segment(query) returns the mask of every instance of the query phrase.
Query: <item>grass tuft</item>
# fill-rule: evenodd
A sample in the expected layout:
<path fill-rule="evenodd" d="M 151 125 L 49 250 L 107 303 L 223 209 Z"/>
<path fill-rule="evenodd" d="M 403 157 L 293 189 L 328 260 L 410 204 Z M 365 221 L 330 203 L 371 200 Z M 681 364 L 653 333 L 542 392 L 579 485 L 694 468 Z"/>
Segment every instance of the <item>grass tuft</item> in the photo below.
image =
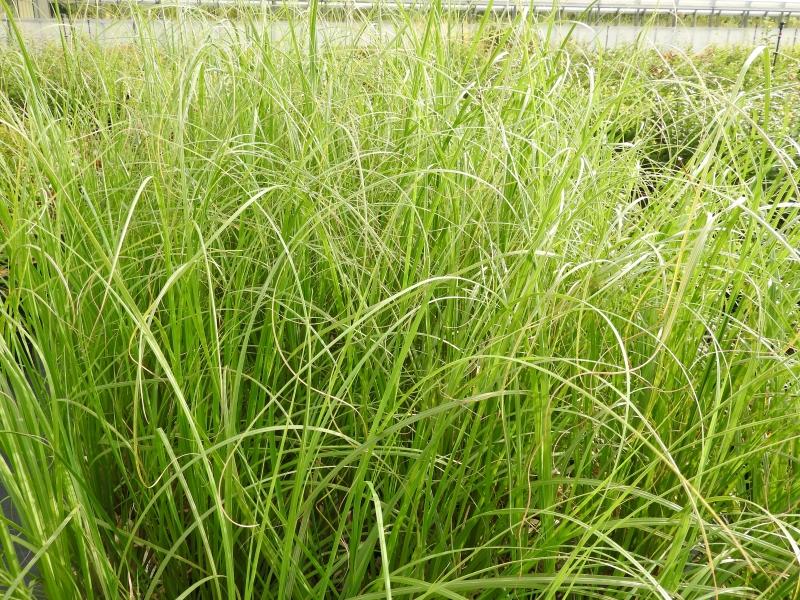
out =
<path fill-rule="evenodd" d="M 774 69 L 767 49 L 668 53 L 637 47 L 595 52 L 546 41 L 524 16 L 470 19 L 436 9 L 426 12 L 387 12 L 378 26 L 353 12 L 335 27 L 315 14 L 249 15 L 236 36 L 191 35 L 161 44 L 150 43 L 158 22 L 137 14 L 138 43 L 114 47 L 64 39 L 59 46 L 0 52 L 0 484 L 7 494 L 0 523 L 0 591 L 4 598 L 306 598 L 800 599 L 800 442 L 797 357 L 800 284 L 798 56 L 786 53 Z"/>

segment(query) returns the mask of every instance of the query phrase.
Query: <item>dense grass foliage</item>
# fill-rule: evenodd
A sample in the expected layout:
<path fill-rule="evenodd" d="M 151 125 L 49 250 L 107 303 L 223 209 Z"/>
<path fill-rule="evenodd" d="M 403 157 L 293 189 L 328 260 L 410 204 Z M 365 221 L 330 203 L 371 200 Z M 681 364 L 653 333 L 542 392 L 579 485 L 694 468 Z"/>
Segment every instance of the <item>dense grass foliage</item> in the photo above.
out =
<path fill-rule="evenodd" d="M 634 49 L 592 54 L 542 41 L 523 18 L 468 27 L 435 13 L 393 16 L 392 34 L 353 45 L 316 40 L 314 19 L 292 18 L 281 43 L 253 24 L 239 39 L 208 39 L 173 47 L 102 48 L 77 42 L 35 52 L 6 49 L 0 59 L 0 481 L 9 495 L 0 529 L 0 591 L 4 598 L 407 598 L 686 598 L 800 598 L 800 401 L 798 397 L 798 143 L 800 97 L 797 60 L 783 55 L 773 70 L 769 51 L 716 51 L 699 56 Z"/>

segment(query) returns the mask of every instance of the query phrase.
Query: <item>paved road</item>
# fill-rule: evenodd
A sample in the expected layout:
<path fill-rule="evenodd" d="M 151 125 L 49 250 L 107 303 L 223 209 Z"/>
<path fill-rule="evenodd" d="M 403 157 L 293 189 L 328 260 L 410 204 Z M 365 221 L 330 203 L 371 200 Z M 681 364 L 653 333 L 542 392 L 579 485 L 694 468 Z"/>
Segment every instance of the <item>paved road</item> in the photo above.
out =
<path fill-rule="evenodd" d="M 191 42 L 211 38 L 238 39 L 246 26 L 242 22 L 189 20 L 181 24 L 176 21 L 162 20 L 151 21 L 144 30 L 132 21 L 125 19 L 92 19 L 76 20 L 70 26 L 54 20 L 36 19 L 23 19 L 16 22 L 25 40 L 33 43 L 58 41 L 61 36 L 91 38 L 105 45 L 130 44 L 145 40 L 155 43 Z M 679 25 L 675 26 L 649 26 L 644 29 L 634 25 L 584 24 L 574 29 L 570 26 L 556 26 L 552 33 L 554 43 L 559 43 L 568 33 L 574 41 L 592 47 L 614 47 L 632 43 L 639 39 L 644 43 L 663 48 L 689 48 L 698 51 L 710 46 L 754 46 L 762 43 L 774 48 L 778 28 L 764 26 L 754 22 L 752 27 L 720 27 Z M 318 23 L 317 35 L 320 43 L 349 44 L 369 43 L 381 37 L 392 37 L 395 32 L 395 23 L 374 21 L 354 27 L 346 22 L 324 20 Z M 290 39 L 288 24 L 283 21 L 274 21 L 264 27 L 273 43 L 280 45 Z M 782 48 L 800 44 L 800 28 L 788 27 L 783 31 Z M 6 27 L 0 21 L 0 46 L 13 42 Z M 465 23 L 461 32 L 468 32 L 475 24 Z M 543 35 L 546 27 L 539 25 Z"/>

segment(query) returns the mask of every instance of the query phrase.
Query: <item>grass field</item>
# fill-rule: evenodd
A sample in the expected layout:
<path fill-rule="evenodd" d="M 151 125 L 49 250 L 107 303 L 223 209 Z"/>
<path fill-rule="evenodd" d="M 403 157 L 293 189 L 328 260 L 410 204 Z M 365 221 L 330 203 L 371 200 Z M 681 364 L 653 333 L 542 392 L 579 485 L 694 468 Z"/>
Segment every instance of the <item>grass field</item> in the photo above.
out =
<path fill-rule="evenodd" d="M 635 599 L 800 598 L 799 198 L 800 60 L 763 49 L 660 54 L 637 47 L 593 54 L 541 40 L 523 18 L 481 22 L 465 37 L 457 21 L 434 10 L 427 14 L 393 13 L 397 35 L 353 46 L 317 41 L 315 14 L 290 17 L 288 40 L 277 45 L 254 29 L 240 38 L 174 46 L 101 47 L 77 41 L 38 50 L 0 51 L 0 478 L 14 508 L 0 524 L 0 594 L 1 598 L 252 599 Z"/>

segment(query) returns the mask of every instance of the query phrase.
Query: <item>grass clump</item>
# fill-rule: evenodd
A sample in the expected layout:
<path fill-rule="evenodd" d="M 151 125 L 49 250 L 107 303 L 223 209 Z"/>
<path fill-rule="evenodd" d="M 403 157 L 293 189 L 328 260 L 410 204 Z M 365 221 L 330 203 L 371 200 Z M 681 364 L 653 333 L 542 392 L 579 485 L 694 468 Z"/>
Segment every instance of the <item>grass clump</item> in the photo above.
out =
<path fill-rule="evenodd" d="M 735 73 L 719 73 L 708 56 L 664 55 L 636 48 L 590 55 L 543 40 L 522 16 L 508 20 L 498 36 L 483 23 L 469 36 L 435 11 L 424 15 L 395 13 L 384 35 L 352 44 L 319 39 L 312 20 L 254 24 L 237 39 L 207 39 L 168 47 L 147 43 L 148 20 L 140 20 L 141 43 L 116 50 L 66 42 L 56 49 L 4 51 L 0 90 L 0 255 L 3 279 L 0 330 L 0 479 L 17 514 L 0 522 L 0 589 L 6 598 L 571 598 L 797 598 L 800 588 L 798 400 L 798 94 L 795 59 L 785 55 L 774 71 L 767 51 L 730 52 Z"/>

